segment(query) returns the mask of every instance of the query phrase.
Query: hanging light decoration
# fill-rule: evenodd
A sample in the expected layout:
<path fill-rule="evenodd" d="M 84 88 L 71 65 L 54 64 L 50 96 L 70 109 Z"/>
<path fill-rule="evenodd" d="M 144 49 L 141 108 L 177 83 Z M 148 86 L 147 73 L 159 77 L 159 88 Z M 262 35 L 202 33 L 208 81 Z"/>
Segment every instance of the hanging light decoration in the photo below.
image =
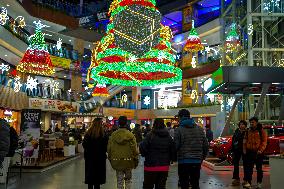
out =
<path fill-rule="evenodd" d="M 235 23 L 234 22 L 231 26 L 230 32 L 228 34 L 225 41 L 225 50 L 227 53 L 230 52 L 235 52 L 239 50 L 241 46 L 240 39 L 239 41 L 239 36 L 237 32 L 237 28 Z"/>
<path fill-rule="evenodd" d="M 204 46 L 202 45 L 200 37 L 199 37 L 194 25 L 194 20 L 192 20 L 192 29 L 190 31 L 188 38 L 184 47 L 184 51 L 191 52 L 196 52 L 200 51 L 204 49 Z"/>
<path fill-rule="evenodd" d="M 45 45 L 44 35 L 42 32 L 42 28 L 46 27 L 48 27 L 40 22 L 42 21 L 34 22 L 36 26 L 35 34 L 31 36 L 30 36 L 29 40 L 30 44 L 24 55 L 22 59 L 17 67 L 17 70 L 21 72 L 34 74 L 41 75 L 51 75 L 55 73 L 55 71 L 48 52 L 46 44 Z"/>
<path fill-rule="evenodd" d="M 155 0 L 114 0 L 110 7 L 109 13 L 111 17 L 108 25 L 106 34 L 93 50 L 92 59 L 92 63 L 88 72 L 88 81 L 94 80 L 95 82 L 107 84 L 129 86 L 150 86 L 167 83 L 174 83 L 182 79 L 182 73 L 181 69 L 175 66 L 175 54 L 171 46 L 170 41 L 172 37 L 172 33 L 169 27 L 161 25 L 161 13 L 155 8 L 156 2 Z"/>
<path fill-rule="evenodd" d="M 102 84 L 97 84 L 93 91 L 92 96 L 99 96 L 108 97 L 109 95 L 108 89 L 107 89 L 106 85 Z"/>

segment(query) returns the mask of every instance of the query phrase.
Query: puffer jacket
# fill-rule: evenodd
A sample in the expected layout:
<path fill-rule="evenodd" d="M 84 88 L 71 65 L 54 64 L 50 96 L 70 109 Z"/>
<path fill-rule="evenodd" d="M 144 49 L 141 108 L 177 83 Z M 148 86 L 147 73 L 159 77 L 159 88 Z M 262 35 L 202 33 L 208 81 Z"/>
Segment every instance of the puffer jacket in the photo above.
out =
<path fill-rule="evenodd" d="M 175 134 L 174 140 L 176 145 L 177 153 L 178 157 L 178 161 L 183 160 L 192 159 L 196 159 L 201 160 L 205 159 L 208 153 L 208 142 L 206 138 L 205 134 L 202 128 L 198 126 L 197 126 L 192 118 L 183 118 L 180 122 L 180 127 L 176 129 Z"/>
<path fill-rule="evenodd" d="M 244 136 L 246 131 L 242 131 L 238 128 L 237 128 L 234 133 L 234 134 L 232 138 L 232 152 L 236 153 L 241 152 L 242 154 L 243 150 L 243 142 Z"/>
<path fill-rule="evenodd" d="M 167 129 L 165 128 L 163 129 L 152 130 L 140 144 L 139 148 L 140 150 L 141 155 L 146 158 L 145 159 L 144 166 L 148 167 L 163 166 L 169 166 L 171 161 L 175 161 L 176 154 L 174 142 Z"/>
<path fill-rule="evenodd" d="M 267 135 L 265 131 L 261 128 L 259 129 L 261 130 L 250 128 L 249 128 L 244 137 L 243 146 L 243 151 L 245 152 L 249 151 L 258 152 L 258 151 L 262 153 L 263 153 L 266 148 L 267 144 Z M 260 133 L 261 131 L 261 135 Z"/>
<path fill-rule="evenodd" d="M 118 170 L 123 170 L 136 168 L 138 164 L 138 150 L 135 136 L 129 131 L 125 128 L 120 128 L 112 134 L 108 142 L 108 150 L 107 148 L 108 153 L 108 157 L 113 169 Z"/>
<path fill-rule="evenodd" d="M 10 128 L 9 124 L 5 121 L 6 120 L 0 119 L 0 164 L 1 166 L 4 159 L 7 155 L 9 153 L 10 143 Z"/>

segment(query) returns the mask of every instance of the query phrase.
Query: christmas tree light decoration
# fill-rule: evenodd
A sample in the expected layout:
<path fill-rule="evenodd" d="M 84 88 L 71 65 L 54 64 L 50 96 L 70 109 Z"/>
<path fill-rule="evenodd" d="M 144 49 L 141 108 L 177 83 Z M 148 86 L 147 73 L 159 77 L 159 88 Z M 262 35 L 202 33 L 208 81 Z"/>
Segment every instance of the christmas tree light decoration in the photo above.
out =
<path fill-rule="evenodd" d="M 237 26 L 234 22 L 231 26 L 231 29 L 229 33 L 226 38 L 225 45 L 225 49 L 227 53 L 230 52 L 235 52 L 239 50 L 241 46 L 240 39 L 239 41 L 239 36 L 237 32 Z"/>
<path fill-rule="evenodd" d="M 1 64 L 0 65 L 0 69 L 2 75 L 4 72 L 8 72 L 10 70 L 10 66 L 3 63 Z"/>
<path fill-rule="evenodd" d="M 192 63 L 191 61 L 192 68 L 196 68 L 197 67 L 196 62 L 197 64 L 196 59 L 196 57 L 194 55 L 192 58 Z"/>
<path fill-rule="evenodd" d="M 87 82 L 93 81 L 106 84 L 129 86 L 151 86 L 168 83 L 174 83 L 182 79 L 182 73 L 181 69 L 175 66 L 176 61 L 175 56 L 175 51 L 172 49 L 170 41 L 172 37 L 172 33 L 169 27 L 161 25 L 161 13 L 155 8 L 156 0 L 114 0 L 110 7 L 110 23 L 108 24 L 106 34 L 95 47 L 92 52 L 92 62 L 88 71 Z"/>
<path fill-rule="evenodd" d="M 42 28 L 47 27 L 49 26 L 46 26 L 39 21 L 34 23 L 36 26 L 35 34 L 29 37 L 29 40 L 30 44 L 24 55 L 22 59 L 17 67 L 17 70 L 24 73 L 29 73 L 39 75 L 46 75 L 48 76 L 54 74 L 55 72 L 53 65 L 51 61 L 50 56 L 47 50 L 47 45 L 45 44 L 44 35 L 46 35 L 42 33 Z"/>
<path fill-rule="evenodd" d="M 249 24 L 248 27 L 248 35 L 253 35 L 253 31 L 254 29 L 253 24 Z"/>
<path fill-rule="evenodd" d="M 38 83 L 36 78 L 34 78 L 29 75 L 27 79 L 26 88 L 31 90 L 32 92 L 32 90 L 37 88 Z"/>
<path fill-rule="evenodd" d="M 58 40 L 56 45 L 56 49 L 59 50 L 62 48 L 62 39 L 60 37 L 59 40 Z"/>
<path fill-rule="evenodd" d="M 200 51 L 204 49 L 204 46 L 202 45 L 200 37 L 199 37 L 197 32 L 194 26 L 194 20 L 192 20 L 192 29 L 190 30 L 188 38 L 184 47 L 184 51 L 191 52 L 196 52 Z"/>
<path fill-rule="evenodd" d="M 93 91 L 92 96 L 97 96 L 108 97 L 109 95 L 108 89 L 107 89 L 106 85 L 102 84 L 97 84 Z"/>
<path fill-rule="evenodd" d="M 264 12 L 266 12 L 273 13 L 271 12 L 275 11 L 275 9 L 281 10 L 280 7 L 280 0 L 269 0 L 268 2 L 264 2 L 263 4 L 263 8 Z"/>
<path fill-rule="evenodd" d="M 127 102 L 128 98 L 127 94 L 123 94 L 121 98 L 121 104 L 123 104 Z"/>
<path fill-rule="evenodd" d="M 17 16 L 15 20 L 14 21 L 14 26 L 17 26 L 13 28 L 19 27 L 20 28 L 24 28 L 26 26 L 25 19 L 23 16 Z M 17 24 L 18 22 L 18 26 Z"/>
<path fill-rule="evenodd" d="M 20 82 L 20 78 L 18 75 L 14 80 L 14 90 L 15 92 L 19 92 L 20 91 L 23 84 Z"/>
<path fill-rule="evenodd" d="M 150 105 L 151 100 L 149 96 L 146 96 L 143 101 L 144 101 L 144 105 L 146 105 L 146 106 Z"/>
<path fill-rule="evenodd" d="M 7 13 L 7 9 L 5 7 L 1 7 L 0 10 L 1 10 L 0 15 L 0 25 L 5 25 L 7 21 L 9 18 Z"/>

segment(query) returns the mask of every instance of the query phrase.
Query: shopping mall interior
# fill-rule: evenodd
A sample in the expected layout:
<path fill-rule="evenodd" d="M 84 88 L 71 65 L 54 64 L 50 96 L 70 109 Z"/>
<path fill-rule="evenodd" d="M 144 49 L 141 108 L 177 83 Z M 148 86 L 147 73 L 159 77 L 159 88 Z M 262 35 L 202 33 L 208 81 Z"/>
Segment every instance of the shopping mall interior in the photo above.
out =
<path fill-rule="evenodd" d="M 136 189 L 164 188 L 171 189 L 196 189 L 247 188 L 282 189 L 284 175 L 284 0 L 0 0 L 0 179 L 0 189 L 67 189 L 90 188 L 94 188 L 113 189 L 117 188 Z M 135 139 L 138 165 L 133 168 L 131 183 L 127 184 L 127 172 L 123 177 L 126 185 L 119 186 L 119 172 L 115 167 L 111 158 L 110 142 L 120 130 L 128 131 L 121 138 L 131 134 Z M 162 164 L 167 143 L 159 142 L 160 146 L 155 146 L 154 139 L 161 140 L 161 136 L 157 134 L 159 129 L 166 130 L 175 148 L 175 158 L 169 160 L 167 165 Z M 200 164 L 201 168 L 200 172 L 199 187 L 195 185 L 192 166 L 186 183 L 182 169 L 184 165 Z M 94 144 L 100 131 L 95 131 L 96 123 L 102 128 L 103 138 L 107 138 L 107 151 L 99 152 L 103 145 Z M 104 171 L 94 165 L 100 155 L 96 153 L 103 153 L 105 167 Z M 193 128 L 202 131 L 199 138 L 187 131 Z M 196 154 L 200 145 L 203 155 L 200 161 L 191 154 Z M 156 180 L 153 186 L 145 186 L 152 181 L 148 174 L 153 174 Z M 90 153 L 88 141 L 91 135 L 94 136 Z M 189 120 L 192 127 L 184 124 L 185 118 Z M 159 185 L 157 180 L 164 180 L 165 186 Z M 160 172 L 168 174 L 161 178 L 157 176 Z M 123 124 L 123 115 L 127 119 L 125 129 Z M 199 141 L 201 136 L 206 140 L 206 144 Z M 95 153 L 92 160 L 85 156 Z M 98 181 L 102 174 L 104 178 L 102 182 Z M 250 180 L 250 167 L 253 174 Z M 253 127 L 255 120 L 258 128 Z M 255 163 L 257 169 L 252 171 Z M 91 171 L 93 178 L 88 177 Z M 244 122 L 246 127 L 240 127 Z M 154 161 L 158 155 L 158 162 Z M 6 154 L 4 148 L 9 150 Z"/>

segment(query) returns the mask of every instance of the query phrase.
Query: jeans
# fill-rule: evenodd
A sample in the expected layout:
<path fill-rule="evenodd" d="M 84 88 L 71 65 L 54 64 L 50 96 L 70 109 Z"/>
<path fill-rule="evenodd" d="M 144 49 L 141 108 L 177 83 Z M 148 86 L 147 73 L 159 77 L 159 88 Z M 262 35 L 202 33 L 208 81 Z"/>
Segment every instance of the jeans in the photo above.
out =
<path fill-rule="evenodd" d="M 144 176 L 143 189 L 153 189 L 155 185 L 155 189 L 165 189 L 166 187 L 166 183 L 168 175 L 168 171 L 160 172 L 144 171 Z"/>
<path fill-rule="evenodd" d="M 188 189 L 189 187 L 189 183 L 191 184 L 192 188 L 193 189 L 200 189 L 199 186 L 200 173 L 201 167 L 201 163 L 187 163 L 183 164 L 178 164 L 178 172 L 180 184 L 181 189 Z"/>
<path fill-rule="evenodd" d="M 245 173 L 245 177 L 244 180 L 249 181 L 247 182 L 251 183 L 252 179 L 254 165 L 256 165 L 257 175 L 257 183 L 262 183 L 263 175 L 262 165 L 263 163 L 263 154 L 257 154 L 257 152 L 247 152 L 245 156 L 245 163 L 246 161 L 244 168 Z"/>
<path fill-rule="evenodd" d="M 239 151 L 235 151 L 237 152 L 233 152 L 233 163 L 234 167 L 233 174 L 233 179 L 240 179 L 239 174 L 239 164 L 241 157 L 243 160 L 243 166 L 245 166 L 245 161 L 243 153 Z"/>
<path fill-rule="evenodd" d="M 131 187 L 132 171 L 131 169 L 127 169 L 127 170 L 118 171 L 118 170 L 116 171 L 117 179 L 117 189 L 130 189 Z"/>

